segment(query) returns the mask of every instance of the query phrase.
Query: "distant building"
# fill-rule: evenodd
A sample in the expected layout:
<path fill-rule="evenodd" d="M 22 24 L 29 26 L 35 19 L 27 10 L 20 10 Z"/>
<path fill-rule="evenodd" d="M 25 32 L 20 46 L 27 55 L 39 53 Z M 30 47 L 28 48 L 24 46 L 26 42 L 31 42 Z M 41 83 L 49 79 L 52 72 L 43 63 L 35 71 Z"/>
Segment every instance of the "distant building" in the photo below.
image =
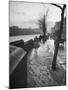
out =
<path fill-rule="evenodd" d="M 53 29 L 52 27 L 52 32 L 54 36 L 54 37 L 58 35 L 60 27 L 61 22 L 56 22 L 56 23 L 54 27 Z M 64 19 L 63 26 L 63 30 L 62 34 L 61 39 L 66 40 L 66 16 Z"/>

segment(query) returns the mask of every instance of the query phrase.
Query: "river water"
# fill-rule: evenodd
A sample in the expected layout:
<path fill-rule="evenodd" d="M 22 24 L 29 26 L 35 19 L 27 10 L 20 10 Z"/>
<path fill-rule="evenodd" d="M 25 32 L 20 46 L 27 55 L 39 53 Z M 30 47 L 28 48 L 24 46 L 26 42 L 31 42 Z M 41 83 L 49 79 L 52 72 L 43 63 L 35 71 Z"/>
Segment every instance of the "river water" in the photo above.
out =
<path fill-rule="evenodd" d="M 35 36 L 39 37 L 40 34 L 36 34 L 34 35 L 24 35 L 14 36 L 10 36 L 9 38 L 9 42 L 11 42 L 23 39 L 25 41 L 27 41 L 31 39 L 34 39 Z"/>

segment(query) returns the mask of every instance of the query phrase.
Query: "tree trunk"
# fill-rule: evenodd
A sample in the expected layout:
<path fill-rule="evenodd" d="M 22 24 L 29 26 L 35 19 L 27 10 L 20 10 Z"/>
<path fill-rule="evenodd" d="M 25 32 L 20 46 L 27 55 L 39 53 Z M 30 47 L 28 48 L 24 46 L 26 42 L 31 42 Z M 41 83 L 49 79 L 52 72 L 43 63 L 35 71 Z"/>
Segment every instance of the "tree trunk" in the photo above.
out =
<path fill-rule="evenodd" d="M 64 5 L 62 9 L 61 20 L 60 31 L 59 29 L 58 37 L 56 43 L 56 45 L 54 55 L 52 65 L 52 69 L 55 70 L 56 70 L 56 63 L 57 57 L 59 46 L 59 42 L 61 39 L 61 35 L 63 30 L 61 29 L 63 29 L 63 25 L 64 15 L 64 11 L 66 7 L 66 5 Z"/>

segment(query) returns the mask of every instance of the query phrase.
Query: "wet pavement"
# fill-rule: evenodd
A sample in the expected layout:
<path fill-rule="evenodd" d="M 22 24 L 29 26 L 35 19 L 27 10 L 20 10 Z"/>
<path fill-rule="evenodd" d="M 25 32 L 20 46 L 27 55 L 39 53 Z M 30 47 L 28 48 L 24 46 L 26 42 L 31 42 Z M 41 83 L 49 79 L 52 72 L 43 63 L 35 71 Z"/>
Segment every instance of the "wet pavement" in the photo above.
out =
<path fill-rule="evenodd" d="M 29 52 L 27 59 L 27 87 L 39 87 L 52 86 L 61 85 L 65 85 L 65 72 L 66 68 L 65 65 L 61 64 L 63 65 L 61 65 L 62 67 L 61 71 L 60 69 L 56 72 L 53 72 L 51 69 L 52 62 L 54 53 L 54 41 L 52 40 L 47 40 L 43 45 L 43 42 L 39 43 L 40 45 L 40 47 L 35 49 L 34 47 L 31 52 Z M 65 51 L 66 53 L 65 49 L 63 50 L 59 50 L 58 55 L 57 62 L 60 68 L 60 63 L 60 62 L 65 63 L 66 58 L 65 57 Z M 55 79 L 56 77 L 57 79 L 58 80 Z"/>

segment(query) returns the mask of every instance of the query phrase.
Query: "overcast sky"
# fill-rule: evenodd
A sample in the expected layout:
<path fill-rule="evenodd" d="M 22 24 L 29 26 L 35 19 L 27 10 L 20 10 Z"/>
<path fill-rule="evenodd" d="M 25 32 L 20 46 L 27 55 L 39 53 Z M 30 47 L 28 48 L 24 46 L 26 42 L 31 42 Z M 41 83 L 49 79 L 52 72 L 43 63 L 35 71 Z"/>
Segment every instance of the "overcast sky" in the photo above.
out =
<path fill-rule="evenodd" d="M 10 26 L 14 26 L 12 25 L 18 26 L 22 28 L 27 27 L 32 27 L 32 28 L 36 27 L 34 28 L 38 27 L 38 23 L 37 25 L 39 19 L 42 17 L 42 16 L 44 12 L 46 16 L 46 11 L 48 10 L 47 20 L 49 27 L 52 26 L 54 26 L 55 23 L 54 22 L 59 21 L 61 19 L 60 14 L 61 16 L 61 10 L 58 8 L 50 4 L 44 4 L 44 5 L 40 3 L 33 3 L 19 2 L 12 2 L 11 0 L 10 5 Z M 53 23 L 50 24 L 49 22 L 53 22 Z"/>

